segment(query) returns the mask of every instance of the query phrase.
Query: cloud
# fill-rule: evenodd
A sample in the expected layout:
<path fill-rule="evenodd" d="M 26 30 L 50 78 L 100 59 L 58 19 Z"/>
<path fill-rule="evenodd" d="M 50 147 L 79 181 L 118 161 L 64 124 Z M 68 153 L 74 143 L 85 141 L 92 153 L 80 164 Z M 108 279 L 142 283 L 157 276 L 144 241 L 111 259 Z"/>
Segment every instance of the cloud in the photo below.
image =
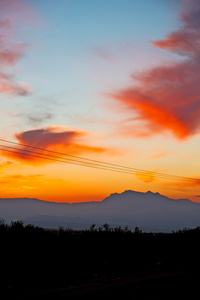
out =
<path fill-rule="evenodd" d="M 79 136 L 81 136 L 85 134 L 77 131 L 62 131 L 58 130 L 61 128 L 57 127 L 50 127 L 48 128 L 36 129 L 23 132 L 15 135 L 19 143 L 31 145 L 35 147 L 46 148 L 53 145 L 67 145 L 69 144 Z"/>
<path fill-rule="evenodd" d="M 54 126 L 48 127 L 26 131 L 16 134 L 15 136 L 18 141 L 22 145 L 16 146 L 17 150 L 10 148 L 6 148 L 9 150 L 17 152 L 17 153 L 6 151 L 2 151 L 2 155 L 24 162 L 32 164 L 33 163 L 49 163 L 52 161 L 44 159 L 37 157 L 45 154 L 59 156 L 58 159 L 63 159 L 61 158 L 65 156 L 46 152 L 45 150 L 49 150 L 64 153 L 71 154 L 94 153 L 102 153 L 108 150 L 108 149 L 102 147 L 98 147 L 92 146 L 85 144 L 85 139 L 89 134 L 89 133 L 76 130 L 71 130 L 64 128 L 60 126 Z M 29 148 L 25 147 L 25 145 L 38 148 L 42 148 L 41 150 Z M 25 150 L 32 151 L 32 153 L 24 151 Z"/>
<path fill-rule="evenodd" d="M 182 55 L 191 56 L 199 56 L 200 46 L 199 42 L 200 40 L 199 34 L 200 26 L 200 5 L 199 0 L 193 0 L 189 1 L 185 1 L 180 16 L 181 26 L 180 30 L 175 31 L 168 35 L 166 39 L 152 42 L 153 45 L 162 49 L 165 49 Z"/>
<path fill-rule="evenodd" d="M 31 88 L 29 84 L 21 82 L 17 83 L 15 83 L 11 81 L 1 81 L 0 84 L 0 93 L 8 93 L 13 95 L 14 96 L 26 96 L 30 94 L 31 92 Z"/>
<path fill-rule="evenodd" d="M 0 163 L 0 173 L 4 173 L 4 168 L 6 168 L 14 163 L 10 161 L 3 161 L 1 162 Z"/>
<path fill-rule="evenodd" d="M 37 125 L 45 121 L 49 121 L 53 118 L 53 114 L 52 114 L 48 112 L 39 112 L 36 116 L 36 113 L 34 116 L 34 114 L 27 116 L 29 123 L 36 125 Z"/>
<path fill-rule="evenodd" d="M 107 61 L 112 63 L 116 63 L 116 62 L 112 55 L 105 49 L 101 47 L 96 46 L 96 47 L 93 48 L 94 54 Z"/>
<path fill-rule="evenodd" d="M 137 124 L 138 128 L 132 124 L 132 131 L 129 127 L 129 133 L 135 136 L 150 136 L 156 134 L 161 134 L 168 132 L 174 135 L 177 139 L 182 140 L 200 132 L 200 74 L 199 70 L 200 66 L 200 1 L 192 0 L 188 6 L 186 1 L 184 7 L 180 15 L 180 29 L 168 35 L 165 40 L 150 42 L 156 47 L 185 56 L 183 60 L 176 63 L 168 64 L 164 64 L 143 72 L 130 75 L 134 81 L 133 86 L 109 95 L 119 103 L 121 107 L 133 113 L 133 115 L 137 114 Z"/>
<path fill-rule="evenodd" d="M 179 180 L 169 181 L 165 183 L 165 186 L 171 186 L 171 187 L 173 186 L 177 188 L 188 188 L 193 187 L 191 188 L 200 187 L 200 179 L 198 178 L 191 178 L 189 179 L 185 179 Z"/>
<path fill-rule="evenodd" d="M 29 16 L 31 15 L 31 10 L 20 2 L 16 0 L 9 0 L 5 1 L 0 1 L 0 93 L 5 93 L 14 96 L 26 96 L 30 94 L 31 89 L 29 85 L 23 82 L 16 82 L 15 76 L 11 70 L 19 61 L 23 57 L 25 49 L 25 46 L 22 42 L 15 40 L 14 35 L 16 26 L 16 22 L 20 23 Z"/>
<path fill-rule="evenodd" d="M 200 186 L 200 178 L 187 178 L 181 177 L 183 178 L 178 178 L 170 179 L 170 173 L 169 175 L 163 171 L 162 172 L 157 174 L 157 171 L 153 171 L 139 172 L 139 171 L 135 174 L 138 179 L 146 183 L 159 182 L 159 184 L 160 184 L 166 187 L 173 187 L 181 189 L 191 188 L 195 188 Z"/>
<path fill-rule="evenodd" d="M 13 118 L 23 118 L 27 119 L 28 123 L 34 126 L 35 127 L 42 123 L 48 122 L 52 120 L 53 116 L 53 114 L 49 112 L 45 111 L 37 110 L 36 111 L 29 113 L 18 113 L 14 114 L 12 113 L 8 113 L 9 116 Z"/>
<path fill-rule="evenodd" d="M 146 183 L 149 183 L 153 182 L 158 181 L 155 175 L 154 176 L 154 172 L 149 171 L 143 172 L 139 172 L 139 171 L 135 173 L 136 177 Z"/>
<path fill-rule="evenodd" d="M 23 2 L 18 0 L 1 0 L 0 3 L 0 15 L 4 17 L 1 21 L 0 19 L 0 25 L 5 25 L 3 26 L 9 27 L 10 23 L 19 22 L 28 25 L 35 25 L 36 22 L 41 22 L 41 19 L 38 13 L 31 8 L 27 5 Z"/>
<path fill-rule="evenodd" d="M 13 194 L 30 191 L 33 191 L 39 188 L 40 185 L 44 185 L 46 183 L 46 179 L 43 177 L 44 176 L 39 174 L 33 175 L 18 175 L 20 174 L 14 175 L 5 175 L 4 173 L 4 175 L 0 177 L 2 185 L 1 186 L 1 192 L 3 192 L 5 194 L 9 194 L 13 193 Z M 19 194 L 18 196 L 20 197 L 23 196 Z"/>
<path fill-rule="evenodd" d="M 167 156 L 169 154 L 165 152 L 160 152 L 148 158 L 152 159 L 156 159 Z"/>

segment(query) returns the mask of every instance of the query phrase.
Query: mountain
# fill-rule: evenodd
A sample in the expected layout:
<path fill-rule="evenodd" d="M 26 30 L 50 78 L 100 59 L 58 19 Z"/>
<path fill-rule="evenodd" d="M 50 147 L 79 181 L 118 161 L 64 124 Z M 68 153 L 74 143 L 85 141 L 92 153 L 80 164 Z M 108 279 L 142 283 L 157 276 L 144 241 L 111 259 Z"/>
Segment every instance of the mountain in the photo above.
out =
<path fill-rule="evenodd" d="M 57 228 L 60 226 L 69 227 L 75 229 L 83 229 L 88 228 L 94 223 L 98 226 L 107 223 L 113 227 L 117 226 L 128 227 L 133 230 L 136 226 L 145 231 L 158 232 L 156 231 L 168 232 L 185 228 L 194 228 L 200 226 L 200 204 L 191 201 L 186 199 L 181 199 L 175 200 L 159 194 L 150 192 L 144 193 L 133 191 L 126 191 L 120 194 L 116 193 L 111 195 L 100 202 L 85 202 L 69 204 L 70 203 L 63 203 L 49 202 L 36 199 L 25 198 L 11 199 L 0 199 L 0 218 L 5 219 L 7 222 L 19 220 L 23 220 L 25 224 L 32 224 L 48 228 Z"/>

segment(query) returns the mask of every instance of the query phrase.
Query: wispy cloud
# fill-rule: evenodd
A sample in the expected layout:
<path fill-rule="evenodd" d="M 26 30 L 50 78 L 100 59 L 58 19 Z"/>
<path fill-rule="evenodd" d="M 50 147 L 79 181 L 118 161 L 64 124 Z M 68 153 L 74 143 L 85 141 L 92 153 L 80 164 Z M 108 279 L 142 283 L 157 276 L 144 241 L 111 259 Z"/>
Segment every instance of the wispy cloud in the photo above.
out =
<path fill-rule="evenodd" d="M 141 172 L 139 171 L 135 174 L 138 179 L 146 183 L 150 183 L 155 182 L 159 183 L 161 186 L 180 189 L 182 190 L 190 188 L 196 188 L 200 186 L 200 177 L 198 178 L 192 178 L 181 176 L 175 176 L 170 174 L 168 170 L 161 170 L 163 171 L 158 170 L 155 170 L 151 171 L 143 171 Z"/>
<path fill-rule="evenodd" d="M 9 161 L 4 161 L 0 162 L 0 173 L 3 173 L 4 169 L 13 164 L 13 162 Z"/>
<path fill-rule="evenodd" d="M 138 74 L 132 74 L 135 85 L 110 95 L 114 99 L 124 108 L 130 112 L 137 113 L 138 116 L 137 121 L 141 122 L 138 131 L 133 121 L 132 129 L 128 132 L 134 136 L 148 136 L 169 132 L 174 135 L 177 139 L 182 140 L 200 132 L 200 74 L 199 70 L 200 64 L 200 40 L 199 36 L 200 28 L 200 2 L 197 0 L 190 0 L 189 6 L 187 1 L 184 2 L 184 7 L 180 14 L 180 29 L 170 34 L 163 40 L 150 42 L 156 47 L 175 53 L 185 58 L 180 62 L 169 64 L 164 64 Z"/>
<path fill-rule="evenodd" d="M 164 183 L 166 187 L 167 186 L 173 187 L 173 186 L 177 188 L 184 188 L 182 189 L 191 188 L 200 187 L 200 179 L 196 178 L 191 178 L 188 180 L 186 179 L 170 181 Z"/>
<path fill-rule="evenodd" d="M 101 58 L 107 61 L 112 63 L 116 63 L 116 60 L 114 59 L 112 54 L 107 50 L 105 48 L 96 46 L 96 47 L 93 48 L 93 50 L 94 54 L 95 54 Z"/>
<path fill-rule="evenodd" d="M 27 116 L 27 118 L 30 124 L 35 125 L 37 125 L 43 123 L 43 122 L 52 120 L 53 116 L 53 114 L 48 112 L 39 112 L 41 113 L 36 114 L 38 115 L 34 114 Z"/>
<path fill-rule="evenodd" d="M 27 96 L 31 91 L 29 84 L 22 82 L 16 82 L 15 78 L 15 74 L 13 72 L 13 68 L 19 61 L 23 57 L 25 49 L 25 45 L 20 41 L 18 41 L 14 38 L 16 21 L 18 22 L 22 21 L 22 15 L 26 16 L 30 15 L 30 10 L 23 4 L 16 0 L 8 0 L 6 1 L 1 1 L 0 4 L 0 93 L 5 93 L 14 96 Z"/>
<path fill-rule="evenodd" d="M 156 159 L 167 156 L 169 154 L 166 152 L 160 152 L 150 157 L 150 159 Z"/>
<path fill-rule="evenodd" d="M 38 185 L 43 184 L 45 184 L 46 179 L 43 177 L 44 176 L 39 174 L 33 175 L 5 175 L 0 178 L 1 180 L 2 185 L 1 188 L 1 192 L 6 192 L 6 194 L 13 194 L 25 192 L 25 193 L 28 191 L 33 191 L 38 189 Z"/>

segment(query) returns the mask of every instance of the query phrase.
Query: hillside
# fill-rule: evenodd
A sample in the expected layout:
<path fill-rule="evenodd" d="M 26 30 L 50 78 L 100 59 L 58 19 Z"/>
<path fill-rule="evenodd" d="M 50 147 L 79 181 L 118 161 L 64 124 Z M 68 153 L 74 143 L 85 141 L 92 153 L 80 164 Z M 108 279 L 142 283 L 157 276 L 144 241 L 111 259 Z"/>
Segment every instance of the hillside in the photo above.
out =
<path fill-rule="evenodd" d="M 3 259 L 1 263 L 2 278 L 0 282 L 0 299 L 39 299 L 47 300 L 62 299 L 78 299 L 82 298 L 93 299 L 176 299 L 195 299 L 199 289 L 200 267 L 198 248 L 198 243 L 200 236 L 200 228 L 189 230 L 184 230 L 172 233 L 143 233 L 138 229 L 133 232 L 127 229 L 113 228 L 105 225 L 100 228 L 94 228 L 82 231 L 75 231 L 67 229 L 51 230 L 44 229 L 30 225 L 25 226 L 20 222 L 14 222 L 10 225 L 0 222 L 1 255 Z"/>

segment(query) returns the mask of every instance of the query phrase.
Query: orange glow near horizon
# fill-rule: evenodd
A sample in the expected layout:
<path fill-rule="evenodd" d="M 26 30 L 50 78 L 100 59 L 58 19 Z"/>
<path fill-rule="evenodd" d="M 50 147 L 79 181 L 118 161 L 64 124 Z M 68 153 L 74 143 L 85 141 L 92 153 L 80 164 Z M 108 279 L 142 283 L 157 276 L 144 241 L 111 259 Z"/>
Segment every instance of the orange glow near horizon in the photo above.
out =
<path fill-rule="evenodd" d="M 132 190 L 146 192 L 149 190 L 174 198 L 188 198 L 193 201 L 200 202 L 198 192 L 200 185 L 200 181 L 195 180 L 190 182 L 172 181 L 169 179 L 157 178 L 153 171 L 146 174 L 138 172 L 134 175 L 115 172 L 111 171 L 95 169 L 86 167 L 59 163 L 55 163 L 43 165 L 31 166 L 17 162 L 10 162 L 3 163 L 0 172 L 1 184 L 0 188 L 1 198 L 36 198 L 43 200 L 57 202 L 66 202 L 71 203 L 78 202 L 101 201 L 112 193 L 116 192 L 120 193 L 126 190 Z"/>

